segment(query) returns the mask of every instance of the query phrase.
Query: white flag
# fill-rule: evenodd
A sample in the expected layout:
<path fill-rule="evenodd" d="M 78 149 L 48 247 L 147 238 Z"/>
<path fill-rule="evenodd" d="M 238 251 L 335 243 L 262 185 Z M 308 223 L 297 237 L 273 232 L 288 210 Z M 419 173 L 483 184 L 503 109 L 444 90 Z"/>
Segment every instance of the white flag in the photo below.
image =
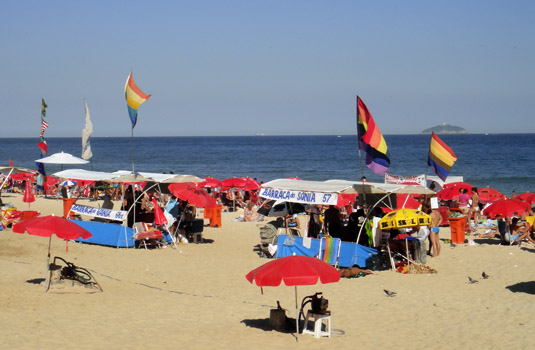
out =
<path fill-rule="evenodd" d="M 84 127 L 82 131 L 82 158 L 86 160 L 88 160 L 92 158 L 92 153 L 90 143 L 90 136 L 93 132 L 93 128 L 92 123 L 90 119 L 90 116 L 86 101 L 84 101 L 85 107 L 85 123 Z"/>

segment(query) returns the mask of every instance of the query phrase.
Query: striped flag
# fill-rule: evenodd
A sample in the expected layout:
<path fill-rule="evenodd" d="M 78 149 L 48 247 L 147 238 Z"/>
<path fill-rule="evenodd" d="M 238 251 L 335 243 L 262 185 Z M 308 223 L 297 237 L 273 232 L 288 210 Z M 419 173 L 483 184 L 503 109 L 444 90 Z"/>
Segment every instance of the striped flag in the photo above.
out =
<path fill-rule="evenodd" d="M 451 148 L 444 143 L 433 131 L 432 133 L 428 158 L 428 165 L 432 167 L 437 176 L 444 181 L 445 181 L 451 169 L 457 158 Z"/>
<path fill-rule="evenodd" d="M 138 88 L 134 81 L 131 72 L 127 79 L 125 86 L 125 97 L 127 102 L 127 106 L 129 114 L 132 124 L 132 129 L 134 128 L 137 122 L 137 112 L 140 105 L 145 102 L 149 99 L 151 95 L 146 95 L 142 90 Z"/>
<path fill-rule="evenodd" d="M 49 127 L 47 123 L 43 118 L 42 120 L 41 127 L 41 131 L 40 136 L 43 137 L 44 133 L 45 130 Z"/>
<path fill-rule="evenodd" d="M 384 175 L 387 171 L 390 165 L 390 161 L 387 155 L 387 146 L 385 141 L 371 114 L 362 100 L 357 95 L 357 124 L 359 145 L 359 149 L 366 153 L 366 164 L 370 170 L 379 175 Z"/>

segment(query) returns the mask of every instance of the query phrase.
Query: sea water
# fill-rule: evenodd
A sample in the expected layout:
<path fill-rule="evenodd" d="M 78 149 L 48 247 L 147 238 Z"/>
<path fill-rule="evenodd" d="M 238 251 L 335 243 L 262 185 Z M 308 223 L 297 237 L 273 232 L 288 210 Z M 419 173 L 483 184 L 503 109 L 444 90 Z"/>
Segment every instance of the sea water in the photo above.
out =
<path fill-rule="evenodd" d="M 130 170 L 195 175 L 201 177 L 211 176 L 221 179 L 236 176 L 248 176 L 263 181 L 289 177 L 321 181 L 333 179 L 358 180 L 363 174 L 369 181 L 384 182 L 384 178 L 373 173 L 365 166 L 365 155 L 361 152 L 360 160 L 356 135 L 334 135 L 330 136 L 249 136 L 227 137 L 133 137 L 91 137 L 93 157 L 89 165 L 64 165 L 63 169 L 78 168 L 100 171 Z M 509 196 L 513 190 L 517 193 L 529 191 L 535 192 L 535 134 L 466 134 L 462 135 L 438 135 L 452 149 L 458 158 L 449 174 L 453 176 L 463 176 L 465 181 L 477 187 L 494 187 Z M 425 174 L 434 175 L 427 163 L 430 135 L 385 135 L 391 166 L 388 173 L 405 176 Z M 35 161 L 40 155 L 37 138 L 1 138 L 0 143 L 0 165 L 8 165 L 11 159 L 15 166 L 36 169 Z M 81 157 L 81 137 L 75 138 L 47 138 L 49 155 L 61 151 Z M 46 173 L 50 175 L 62 169 L 61 165 L 45 165 Z"/>

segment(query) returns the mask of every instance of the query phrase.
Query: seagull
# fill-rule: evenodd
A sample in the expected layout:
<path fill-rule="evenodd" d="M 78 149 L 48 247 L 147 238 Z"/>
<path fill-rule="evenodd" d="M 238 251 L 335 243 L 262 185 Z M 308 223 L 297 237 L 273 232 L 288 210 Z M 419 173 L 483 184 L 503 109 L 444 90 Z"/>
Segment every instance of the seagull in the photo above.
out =
<path fill-rule="evenodd" d="M 384 289 L 385 294 L 389 297 L 393 297 L 398 293 Z"/>
<path fill-rule="evenodd" d="M 472 278 L 468 276 L 467 278 L 470 284 L 478 283 L 478 281 L 473 279 Z"/>
<path fill-rule="evenodd" d="M 491 276 L 488 275 L 484 272 L 482 272 L 482 278 L 485 279 L 489 278 Z"/>

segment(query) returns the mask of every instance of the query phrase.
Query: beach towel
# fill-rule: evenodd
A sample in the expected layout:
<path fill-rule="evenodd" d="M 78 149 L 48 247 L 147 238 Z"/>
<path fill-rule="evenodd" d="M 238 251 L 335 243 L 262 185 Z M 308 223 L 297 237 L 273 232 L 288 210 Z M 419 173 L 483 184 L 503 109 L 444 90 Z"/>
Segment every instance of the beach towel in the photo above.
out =
<path fill-rule="evenodd" d="M 335 254 L 334 240 L 332 237 L 328 236 L 324 238 L 325 244 L 325 249 L 324 249 L 322 261 L 323 261 L 330 264 L 330 263 L 333 259 L 333 255 Z"/>
<path fill-rule="evenodd" d="M 321 238 L 320 245 L 320 249 L 324 249 L 320 253 L 321 260 L 330 265 L 336 265 L 338 258 L 339 249 L 340 245 L 340 238 L 334 238 L 330 236 L 326 236 Z"/>
<path fill-rule="evenodd" d="M 303 237 L 303 246 L 308 249 L 312 248 L 311 247 L 311 242 L 312 242 L 310 237 Z"/>

